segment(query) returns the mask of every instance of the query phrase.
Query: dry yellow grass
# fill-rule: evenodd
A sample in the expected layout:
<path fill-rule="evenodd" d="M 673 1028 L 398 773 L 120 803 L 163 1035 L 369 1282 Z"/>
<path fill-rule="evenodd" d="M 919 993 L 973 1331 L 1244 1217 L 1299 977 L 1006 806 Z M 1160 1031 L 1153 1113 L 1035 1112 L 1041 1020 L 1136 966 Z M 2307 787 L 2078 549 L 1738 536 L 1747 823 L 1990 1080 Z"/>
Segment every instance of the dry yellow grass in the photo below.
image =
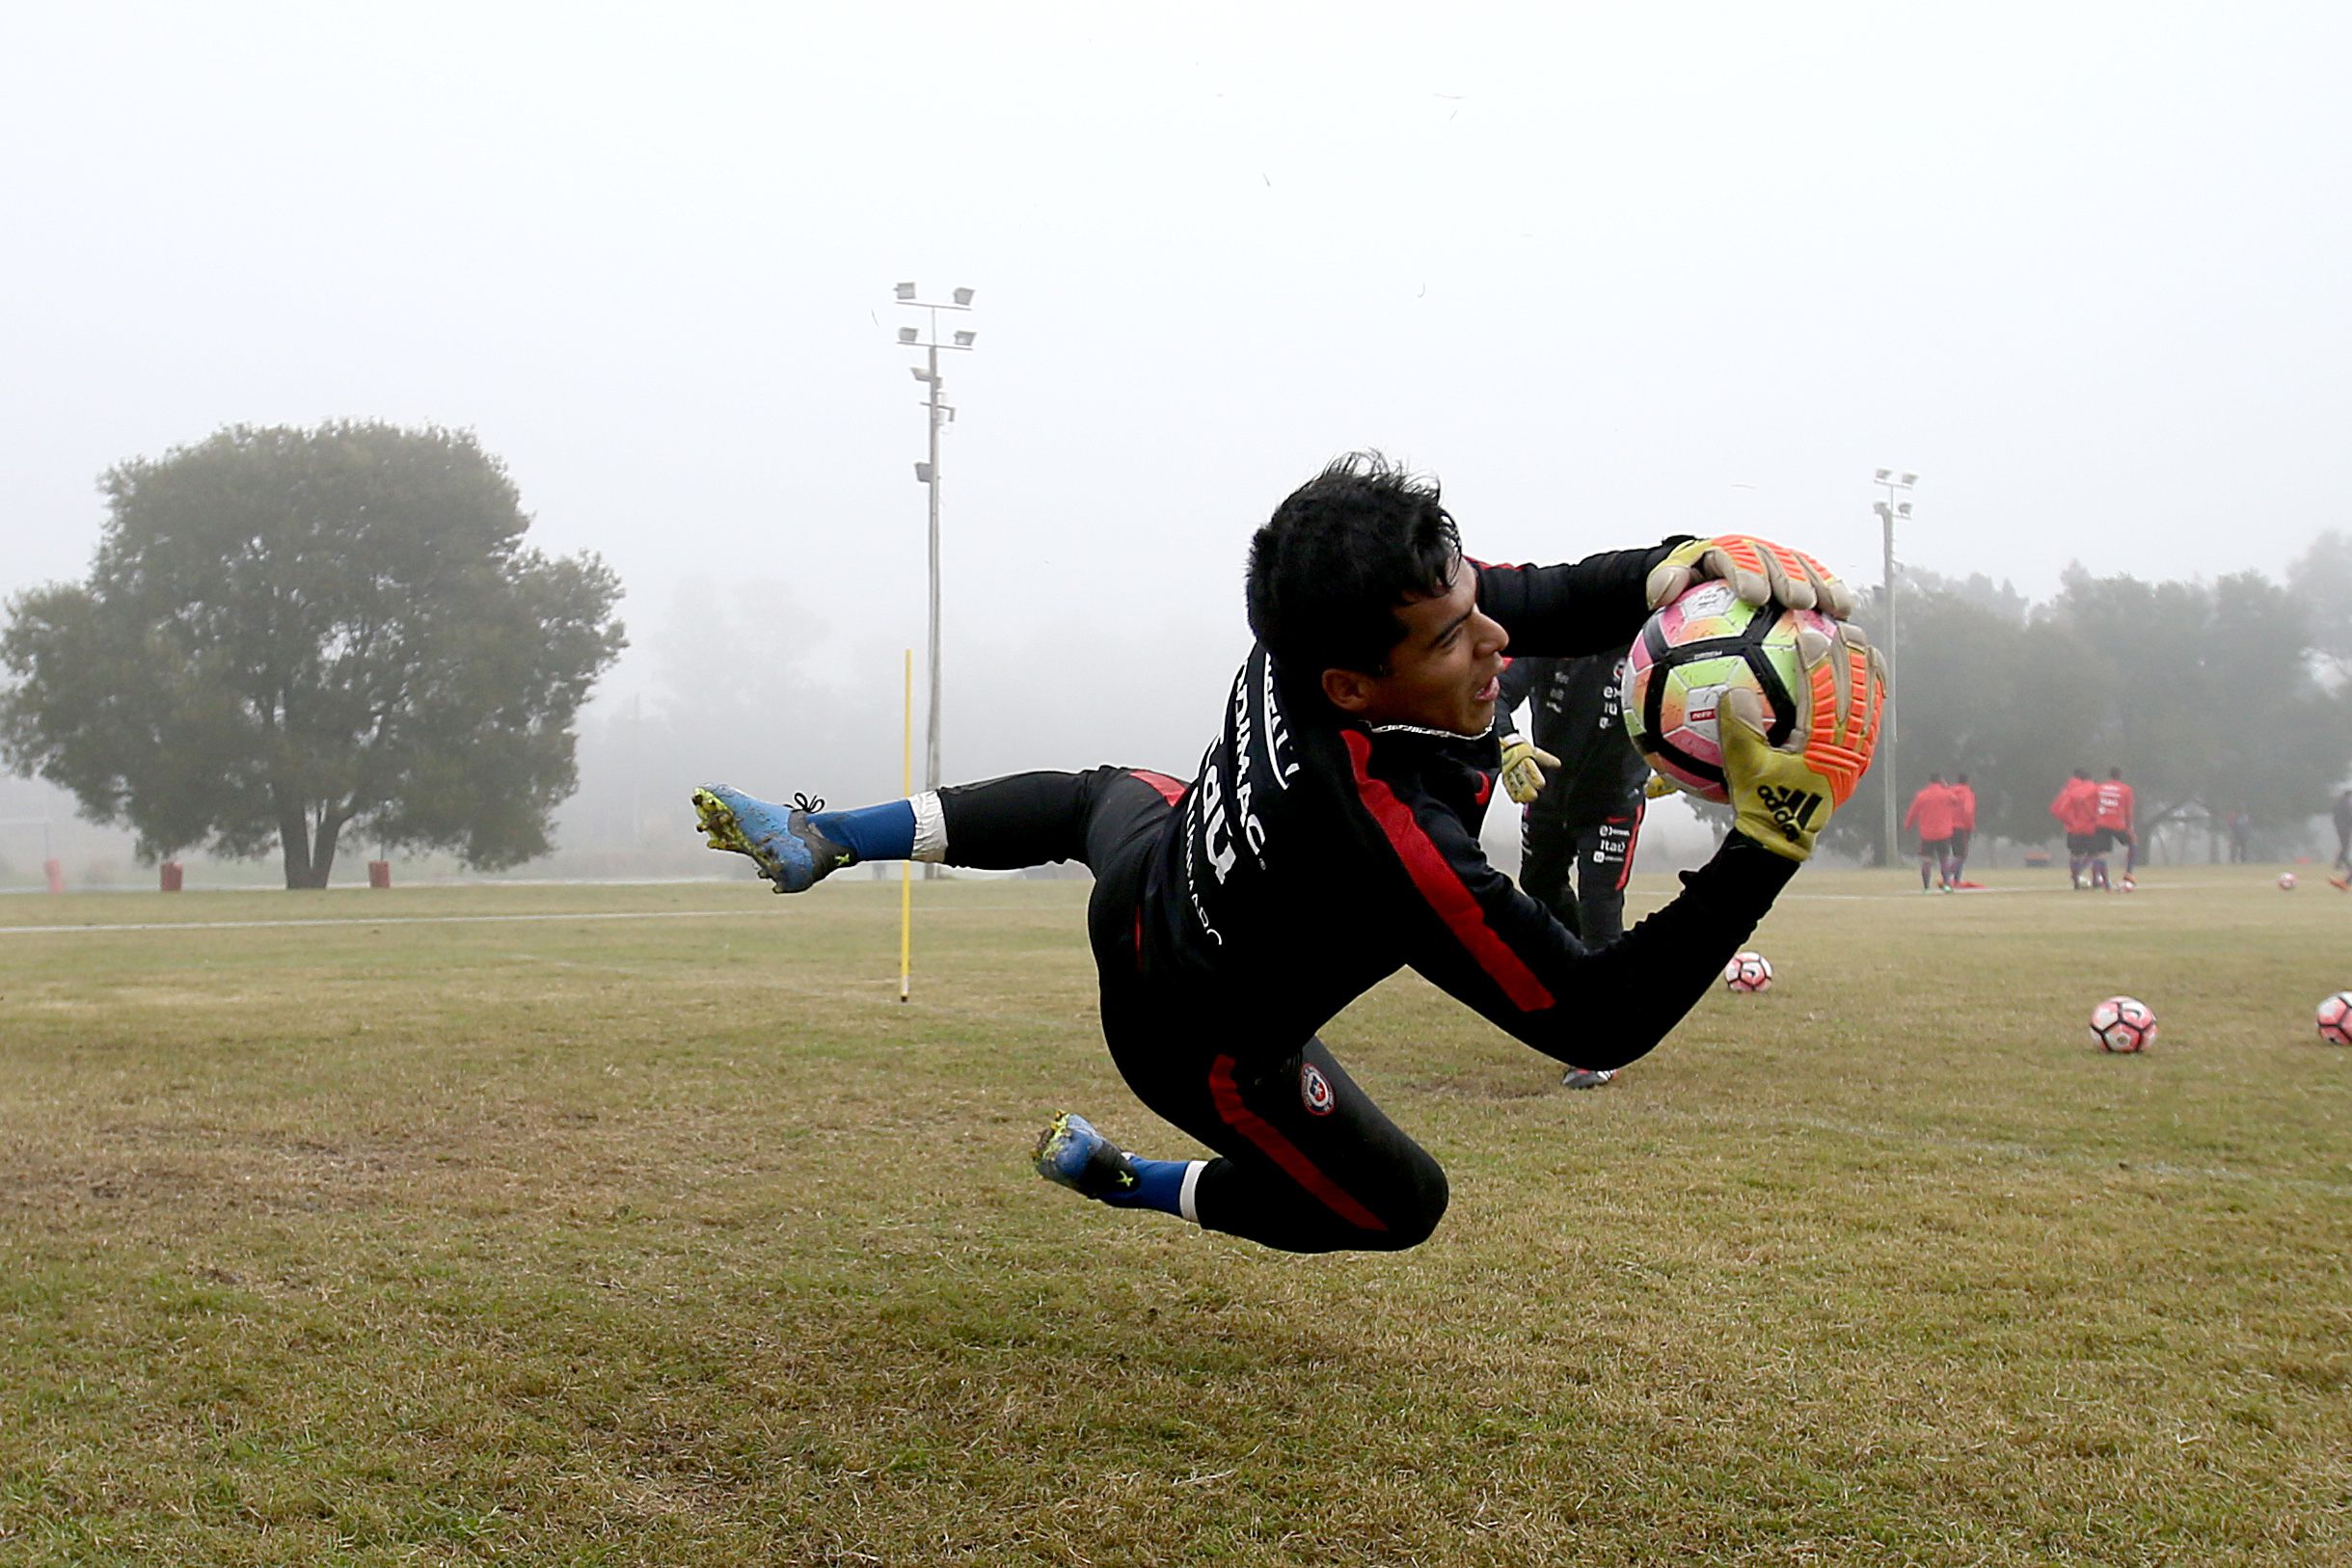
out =
<path fill-rule="evenodd" d="M 1713 997 L 1661 1052 L 1599 1094 L 1557 1092 L 1554 1072 L 1409 976 L 1369 996 L 1326 1034 L 1373 1093 L 1450 1167 L 1455 1207 L 1433 1242 L 1401 1257 L 1293 1258 L 1078 1202 L 1026 1173 L 1026 1143 L 1050 1108 L 1073 1104 L 1147 1151 L 1188 1151 L 1133 1105 L 1097 1042 L 1074 883 L 926 886 L 917 1000 L 896 1003 L 895 888 L 852 881 L 787 902 L 743 885 L 8 900 L 0 926 L 173 921 L 209 929 L 0 933 L 0 1562 L 740 1563 L 2331 1562 L 2352 1560 L 2352 1053 L 2311 1039 L 2310 1005 L 2352 980 L 2352 904 L 2320 884 L 2282 896 L 2260 870 L 2156 873 L 2132 900 L 2045 890 L 1927 900 L 1891 878 L 1808 874 L 1759 936 L 1781 980 L 1765 998 Z M 2092 1052 L 2080 1019 L 2113 989 L 2154 1004 L 2164 1036 L 2141 1060 Z"/>

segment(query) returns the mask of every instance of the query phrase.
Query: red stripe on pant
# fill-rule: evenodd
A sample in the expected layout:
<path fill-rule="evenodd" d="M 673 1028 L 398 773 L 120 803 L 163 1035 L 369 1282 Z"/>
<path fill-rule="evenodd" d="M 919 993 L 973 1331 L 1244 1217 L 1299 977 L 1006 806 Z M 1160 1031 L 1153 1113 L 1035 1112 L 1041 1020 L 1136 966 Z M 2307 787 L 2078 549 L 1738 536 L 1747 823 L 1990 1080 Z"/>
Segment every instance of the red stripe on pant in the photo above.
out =
<path fill-rule="evenodd" d="M 1253 1111 L 1243 1100 L 1233 1076 L 1234 1059 L 1222 1054 L 1214 1059 L 1210 1072 L 1211 1094 L 1221 1118 L 1270 1158 L 1298 1184 L 1352 1225 L 1370 1231 L 1386 1231 L 1386 1224 L 1338 1185 L 1280 1131 Z"/>
<path fill-rule="evenodd" d="M 1151 786 L 1172 805 L 1178 801 L 1188 785 L 1162 773 L 1147 770 L 1129 769 L 1127 772 L 1132 776 Z"/>
<path fill-rule="evenodd" d="M 1631 816 L 1627 833 L 1624 859 L 1614 885 L 1617 891 L 1622 891 L 1629 885 L 1631 869 L 1634 862 L 1638 834 L 1645 814 L 1645 803 L 1637 802 Z"/>

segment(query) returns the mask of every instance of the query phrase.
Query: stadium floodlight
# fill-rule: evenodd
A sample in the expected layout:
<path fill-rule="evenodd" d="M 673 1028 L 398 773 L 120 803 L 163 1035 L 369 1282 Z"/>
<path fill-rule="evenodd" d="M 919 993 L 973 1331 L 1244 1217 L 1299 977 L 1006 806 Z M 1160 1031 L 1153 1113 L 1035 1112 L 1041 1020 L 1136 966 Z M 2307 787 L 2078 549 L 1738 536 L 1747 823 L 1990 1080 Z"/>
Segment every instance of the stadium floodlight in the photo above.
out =
<path fill-rule="evenodd" d="M 915 379 L 929 388 L 925 406 L 929 443 L 928 458 L 915 464 L 917 479 L 929 490 L 928 717 L 926 734 L 925 787 L 936 791 L 941 779 L 940 749 L 942 689 L 940 635 L 940 430 L 955 419 L 956 410 L 942 400 L 943 382 L 937 358 L 942 350 L 972 351 L 978 335 L 971 329 L 957 330 L 943 341 L 936 317 L 941 310 L 969 311 L 976 291 L 969 286 L 953 288 L 950 302 L 921 299 L 917 285 L 910 282 L 894 286 L 896 304 L 925 311 L 929 330 L 907 325 L 897 330 L 898 344 L 924 349 L 925 363 L 910 369 Z M 937 866 L 925 863 L 925 878 L 936 876 Z"/>
<path fill-rule="evenodd" d="M 1886 495 L 1873 506 L 1882 526 L 1882 596 L 1884 626 L 1876 630 L 1892 678 L 1897 661 L 1898 628 L 1894 539 L 1896 519 L 1910 520 L 1913 510 L 1908 499 L 1898 500 L 1898 492 L 1910 490 L 1919 478 L 1916 473 L 1880 468 L 1874 470 L 1874 481 Z M 1877 766 L 1883 783 L 1883 864 L 1893 866 L 1899 842 L 1898 813 L 1899 784 L 1897 705 L 1891 689 L 1883 713 L 1879 746 L 1880 760 Z"/>
<path fill-rule="evenodd" d="M 919 382 L 928 382 L 931 378 L 929 372 L 921 366 L 910 366 L 910 375 Z"/>

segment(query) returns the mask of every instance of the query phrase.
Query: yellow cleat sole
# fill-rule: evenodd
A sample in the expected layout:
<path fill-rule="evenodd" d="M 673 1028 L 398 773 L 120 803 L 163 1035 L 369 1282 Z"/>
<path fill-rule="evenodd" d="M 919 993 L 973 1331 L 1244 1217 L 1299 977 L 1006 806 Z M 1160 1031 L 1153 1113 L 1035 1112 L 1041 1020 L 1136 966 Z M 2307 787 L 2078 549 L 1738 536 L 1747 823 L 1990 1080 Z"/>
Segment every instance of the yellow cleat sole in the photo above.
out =
<path fill-rule="evenodd" d="M 752 855 L 753 849 L 729 807 L 710 792 L 698 789 L 693 794 L 692 800 L 697 812 L 698 827 L 706 835 L 709 848 Z"/>

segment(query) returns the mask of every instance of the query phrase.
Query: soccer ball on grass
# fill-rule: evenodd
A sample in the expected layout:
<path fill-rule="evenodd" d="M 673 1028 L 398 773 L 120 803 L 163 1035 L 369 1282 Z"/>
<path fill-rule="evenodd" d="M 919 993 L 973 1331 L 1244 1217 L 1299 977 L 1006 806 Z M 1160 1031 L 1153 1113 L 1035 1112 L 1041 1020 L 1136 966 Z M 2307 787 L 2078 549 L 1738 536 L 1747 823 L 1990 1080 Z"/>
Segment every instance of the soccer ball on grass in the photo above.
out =
<path fill-rule="evenodd" d="M 2106 1052 L 2123 1054 L 2139 1052 L 2154 1042 L 2158 1032 L 2155 1015 L 2144 1003 L 2127 996 L 2115 996 L 2102 1001 L 2094 1009 L 2089 1021 L 2089 1028 L 2095 1042 Z"/>
<path fill-rule="evenodd" d="M 1772 967 L 1761 954 L 1751 951 L 1744 951 L 1736 955 L 1726 966 L 1723 976 L 1725 987 L 1734 993 L 1752 994 L 1769 989 L 1772 982 Z"/>
<path fill-rule="evenodd" d="M 1717 716 L 1725 691 L 1738 687 L 1757 693 L 1769 743 L 1777 746 L 1788 742 L 1807 689 L 1798 647 L 1798 635 L 1808 629 L 1834 639 L 1837 625 L 1821 612 L 1751 606 L 1738 599 L 1728 582 L 1712 580 L 1697 583 L 1651 616 L 1628 652 L 1624 680 L 1622 716 L 1636 746 L 1660 774 L 1689 793 L 1718 803 L 1728 800 Z"/>
<path fill-rule="evenodd" d="M 2352 1045 L 2352 991 L 2339 991 L 2329 996 L 2318 1005 L 2316 1012 L 2317 1034 L 2323 1042 L 2340 1045 Z"/>
<path fill-rule="evenodd" d="M 2297 884 L 2297 879 L 2295 874 L 2291 872 L 2282 872 L 2277 880 L 2278 886 L 2283 890 L 2292 890 Z"/>

